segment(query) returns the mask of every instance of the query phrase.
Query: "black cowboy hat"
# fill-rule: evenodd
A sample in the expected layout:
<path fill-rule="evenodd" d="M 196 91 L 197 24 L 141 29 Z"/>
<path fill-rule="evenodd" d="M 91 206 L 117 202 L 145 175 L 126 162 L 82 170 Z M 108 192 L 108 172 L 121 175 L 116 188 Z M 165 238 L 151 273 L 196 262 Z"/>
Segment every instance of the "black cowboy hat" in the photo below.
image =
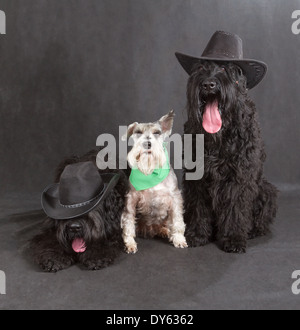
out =
<path fill-rule="evenodd" d="M 187 73 L 191 75 L 196 65 L 203 61 L 226 62 L 231 62 L 239 66 L 242 70 L 247 79 L 247 88 L 250 89 L 254 87 L 262 81 L 267 71 L 267 65 L 263 62 L 255 60 L 243 58 L 243 46 L 242 39 L 238 35 L 229 33 L 222 31 L 217 31 L 213 35 L 208 44 L 201 57 L 197 58 L 179 53 L 175 54 L 178 60 Z"/>
<path fill-rule="evenodd" d="M 118 182 L 120 175 L 110 173 L 104 174 L 100 174 L 96 166 L 93 162 L 83 162 L 66 166 L 61 176 L 59 183 L 53 184 L 46 188 L 42 194 L 41 200 L 43 209 L 50 218 L 60 220 L 72 219 L 88 213 L 98 206 L 100 202 L 104 200 L 114 188 Z"/>

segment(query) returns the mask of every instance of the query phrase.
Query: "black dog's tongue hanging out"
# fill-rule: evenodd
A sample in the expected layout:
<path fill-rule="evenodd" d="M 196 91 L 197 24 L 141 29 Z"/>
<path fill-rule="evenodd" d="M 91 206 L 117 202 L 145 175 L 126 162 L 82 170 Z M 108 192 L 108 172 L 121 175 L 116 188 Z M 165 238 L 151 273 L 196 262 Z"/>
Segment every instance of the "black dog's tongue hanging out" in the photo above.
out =
<path fill-rule="evenodd" d="M 73 240 L 72 244 L 72 248 L 74 251 L 74 252 L 78 253 L 82 253 L 86 251 L 86 246 L 85 241 L 81 238 L 77 238 Z"/>
<path fill-rule="evenodd" d="M 219 110 L 219 106 L 217 101 L 213 101 L 213 102 L 207 104 L 205 108 L 203 118 L 203 122 L 202 124 L 205 131 L 212 134 L 219 132 L 222 126 L 222 121 Z"/>

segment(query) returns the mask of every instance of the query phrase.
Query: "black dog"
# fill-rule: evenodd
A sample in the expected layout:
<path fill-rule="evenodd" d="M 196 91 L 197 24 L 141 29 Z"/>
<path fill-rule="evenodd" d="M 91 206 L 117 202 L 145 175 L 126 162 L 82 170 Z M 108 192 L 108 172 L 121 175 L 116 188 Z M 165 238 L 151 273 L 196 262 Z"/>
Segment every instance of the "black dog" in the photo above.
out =
<path fill-rule="evenodd" d="M 106 199 L 90 212 L 80 217 L 68 220 L 56 220 L 49 218 L 46 220 L 41 234 L 34 237 L 29 243 L 29 250 L 35 262 L 43 271 L 50 272 L 56 272 L 67 268 L 76 263 L 80 264 L 83 269 L 92 270 L 97 270 L 106 267 L 111 264 L 124 248 L 120 223 L 122 211 L 124 207 L 124 203 L 125 195 L 128 189 L 128 180 L 126 175 L 121 171 L 114 171 L 110 170 L 109 173 L 120 173 L 120 178 L 118 183 Z M 67 165 L 89 161 L 95 162 L 96 158 L 96 152 L 92 152 L 82 157 L 74 157 L 66 160 L 58 167 L 56 177 L 56 182 L 59 182 L 61 176 Z M 108 173 L 108 171 L 98 171 L 101 173 Z"/>
<path fill-rule="evenodd" d="M 222 250 L 231 253 L 242 253 L 246 251 L 247 240 L 259 236 L 266 235 L 269 231 L 269 227 L 275 217 L 277 208 L 277 189 L 264 179 L 263 172 L 263 164 L 266 158 L 254 103 L 249 98 L 247 94 L 247 81 L 240 66 L 227 62 L 223 64 L 210 61 L 204 61 L 195 66 L 188 82 L 187 91 L 187 103 L 188 118 L 184 130 L 185 134 L 205 134 L 205 170 L 204 177 L 199 181 L 184 181 L 184 188 L 186 235 L 189 246 L 194 247 L 204 245 L 216 239 L 220 241 Z M 194 148 L 193 155 L 197 154 Z"/>

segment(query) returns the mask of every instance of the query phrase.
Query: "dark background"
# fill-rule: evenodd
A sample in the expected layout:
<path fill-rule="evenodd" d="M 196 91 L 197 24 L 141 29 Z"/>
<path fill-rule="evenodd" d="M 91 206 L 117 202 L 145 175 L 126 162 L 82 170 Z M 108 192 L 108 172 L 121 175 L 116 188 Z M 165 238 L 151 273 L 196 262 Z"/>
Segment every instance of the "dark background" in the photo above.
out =
<path fill-rule="evenodd" d="M 1 0 L 0 7 L 7 14 L 7 35 L 0 35 L 0 61 L 1 65 L 0 86 L 0 192 L 39 192 L 51 181 L 54 168 L 64 157 L 73 154 L 81 154 L 95 147 L 97 136 L 102 133 L 118 134 L 118 127 L 136 121 L 154 121 L 173 108 L 177 114 L 174 132 L 181 132 L 186 116 L 185 112 L 187 75 L 179 65 L 174 55 L 175 50 L 199 57 L 212 34 L 219 29 L 239 34 L 244 42 L 244 57 L 265 61 L 269 66 L 269 72 L 265 80 L 250 93 L 258 108 L 268 156 L 266 167 L 266 176 L 282 188 L 300 183 L 299 159 L 300 49 L 300 36 L 291 33 L 291 13 L 300 7 L 299 0 L 223 0 L 65 0 Z"/>
<path fill-rule="evenodd" d="M 0 295 L 0 309 L 292 309 L 299 309 L 299 296 L 292 295 L 292 273 L 299 268 L 300 234 L 299 218 L 300 178 L 299 164 L 300 84 L 300 35 L 291 34 L 292 12 L 300 8 L 300 0 L 75 0 L 0 0 L 0 9 L 7 13 L 7 35 L 0 35 L 0 268 L 7 278 L 7 295 Z M 278 214 L 270 235 L 249 241 L 247 255 L 224 254 L 215 243 L 196 249 L 176 249 L 165 240 L 138 240 L 139 253 L 131 257 L 123 253 L 113 266 L 98 272 L 85 272 L 74 266 L 55 275 L 41 273 L 24 254 L 24 244 L 38 231 L 45 216 L 40 209 L 40 193 L 52 180 L 54 168 L 65 156 L 84 153 L 95 147 L 97 137 L 102 133 L 118 134 L 119 125 L 156 120 L 173 108 L 177 114 L 174 132 L 182 133 L 185 115 L 187 75 L 178 63 L 174 55 L 175 50 L 199 57 L 211 36 L 218 29 L 239 34 L 244 39 L 244 56 L 268 62 L 269 71 L 264 81 L 250 93 L 258 109 L 268 157 L 266 168 L 266 176 L 281 188 Z"/>

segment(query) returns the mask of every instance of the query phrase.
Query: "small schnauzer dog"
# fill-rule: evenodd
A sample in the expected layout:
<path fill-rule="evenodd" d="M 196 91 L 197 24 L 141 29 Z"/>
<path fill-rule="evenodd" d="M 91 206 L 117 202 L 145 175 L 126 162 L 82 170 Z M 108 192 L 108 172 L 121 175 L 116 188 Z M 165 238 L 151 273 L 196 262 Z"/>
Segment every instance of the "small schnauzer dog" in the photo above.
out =
<path fill-rule="evenodd" d="M 40 233 L 29 242 L 28 249 L 35 263 L 45 272 L 56 272 L 67 268 L 77 263 L 85 270 L 97 270 L 109 266 L 124 249 L 120 222 L 125 203 L 125 197 L 128 190 L 128 178 L 122 171 L 114 170 L 100 171 L 96 166 L 96 152 L 92 152 L 82 157 L 74 157 L 66 160 L 58 167 L 56 178 L 57 184 L 51 186 L 43 193 L 42 200 L 43 208 L 48 216 Z"/>
<path fill-rule="evenodd" d="M 185 228 L 183 217 L 183 202 L 181 193 L 178 187 L 177 178 L 173 170 L 170 166 L 168 156 L 164 142 L 166 138 L 171 135 L 174 118 L 174 113 L 172 110 L 169 114 L 163 117 L 157 122 L 144 124 L 136 123 L 131 124 L 128 128 L 127 134 L 123 137 L 123 141 L 132 136 L 134 142 L 134 146 L 128 155 L 128 162 L 132 170 L 130 177 L 130 190 L 126 197 L 125 209 L 123 213 L 121 222 L 123 231 L 123 237 L 126 248 L 126 252 L 133 254 L 137 252 L 136 233 L 141 237 L 148 237 L 152 238 L 156 236 L 167 238 L 173 243 L 176 248 L 186 248 L 187 244 L 184 236 Z"/>
<path fill-rule="evenodd" d="M 220 31 L 213 36 L 201 58 L 197 59 L 186 55 L 176 53 L 177 58 L 181 64 L 190 76 L 187 88 L 187 104 L 188 120 L 184 127 L 184 134 L 205 134 L 205 169 L 203 178 L 199 181 L 184 181 L 183 185 L 186 231 L 187 241 L 190 247 L 203 246 L 214 240 L 218 240 L 223 250 L 229 253 L 246 253 L 247 240 L 260 236 L 266 235 L 277 211 L 277 189 L 264 178 L 263 167 L 266 158 L 255 106 L 248 96 L 247 91 L 257 85 L 264 77 L 266 70 L 266 65 L 259 61 L 242 59 L 242 41 L 238 36 Z M 196 155 L 195 142 L 192 152 Z"/>

